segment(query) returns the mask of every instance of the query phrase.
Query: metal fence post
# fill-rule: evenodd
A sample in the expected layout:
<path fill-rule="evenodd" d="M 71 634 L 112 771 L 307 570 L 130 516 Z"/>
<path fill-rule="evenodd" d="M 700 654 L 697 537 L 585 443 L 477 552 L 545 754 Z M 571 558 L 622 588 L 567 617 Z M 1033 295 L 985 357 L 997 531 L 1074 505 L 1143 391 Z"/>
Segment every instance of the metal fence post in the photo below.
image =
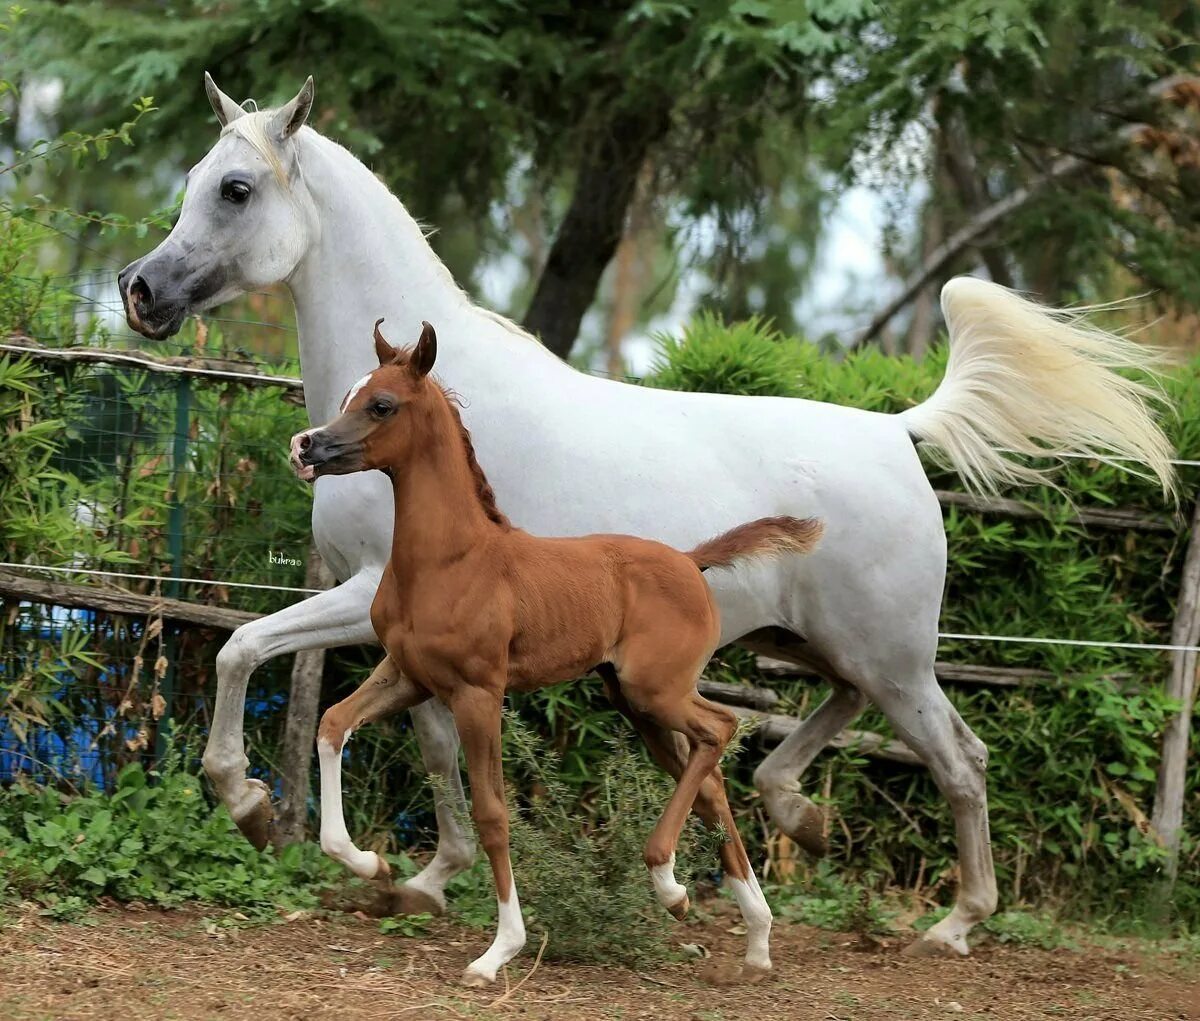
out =
<path fill-rule="evenodd" d="M 190 433 L 191 385 L 188 376 L 180 376 L 175 388 L 175 416 L 172 455 L 172 499 L 168 517 L 168 550 L 171 560 L 171 576 L 164 587 L 167 598 L 178 598 L 180 594 L 180 580 L 183 575 L 185 509 L 181 491 L 184 476 L 186 472 Z M 165 706 L 156 726 L 155 758 L 160 764 L 167 750 L 165 731 L 174 714 L 176 667 L 178 648 L 178 635 L 173 631 L 166 636 L 167 667 L 159 690 Z"/>

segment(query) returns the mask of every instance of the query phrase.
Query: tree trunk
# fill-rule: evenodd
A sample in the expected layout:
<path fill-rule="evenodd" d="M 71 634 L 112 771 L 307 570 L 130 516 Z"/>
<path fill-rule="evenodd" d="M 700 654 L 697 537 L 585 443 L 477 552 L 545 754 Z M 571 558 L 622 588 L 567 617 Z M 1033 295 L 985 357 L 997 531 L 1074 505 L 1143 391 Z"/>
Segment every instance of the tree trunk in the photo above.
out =
<path fill-rule="evenodd" d="M 297 653 L 294 660 L 280 763 L 282 795 L 275 833 L 275 844 L 280 847 L 304 841 L 306 834 L 307 812 L 312 756 L 316 730 L 325 656 L 325 649 L 312 649 Z M 310 547 L 306 571 L 305 588 L 324 589 L 331 587 L 333 580 L 314 546 Z"/>
<path fill-rule="evenodd" d="M 666 134 L 669 124 L 669 105 L 665 104 L 618 112 L 600 128 L 584 151 L 570 204 L 557 233 L 524 320 L 524 326 L 557 355 L 566 359 L 577 337 L 581 320 L 594 298 L 602 274 L 620 242 L 627 211 L 634 194 L 639 172 L 649 148 Z"/>

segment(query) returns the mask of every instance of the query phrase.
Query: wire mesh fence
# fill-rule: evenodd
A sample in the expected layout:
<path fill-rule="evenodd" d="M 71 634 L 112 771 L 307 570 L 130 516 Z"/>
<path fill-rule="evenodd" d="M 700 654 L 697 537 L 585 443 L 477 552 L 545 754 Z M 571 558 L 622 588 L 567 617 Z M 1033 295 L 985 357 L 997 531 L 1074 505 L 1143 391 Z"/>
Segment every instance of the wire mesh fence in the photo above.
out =
<path fill-rule="evenodd" d="M 257 613 L 271 613 L 303 596 L 311 495 L 287 467 L 287 437 L 307 421 L 293 389 L 193 379 L 143 369 L 39 362 L 35 393 L 17 414 L 18 426 L 51 429 L 55 446 L 35 486 L 9 491 L 4 564 L 36 566 L 59 578 Z M 158 618 L 138 618 L 35 604 L 9 604 L 0 646 L 8 709 L 0 729 L 0 780 L 26 776 L 53 783 L 106 782 L 131 757 L 162 753 L 167 719 L 206 726 L 211 696 L 210 672 L 222 632 L 180 628 Z M 125 347 L 121 331 L 103 328 L 106 301 L 96 297 L 101 278 L 81 273 L 67 290 L 79 301 L 21 341 L 58 348 L 83 339 L 97 347 Z M 258 670 L 248 712 L 250 727 L 273 726 L 288 691 L 286 662 Z M 153 353 L 237 355 L 219 327 L 192 322 L 183 338 Z M 256 320 L 240 324 L 260 330 L 269 324 Z"/>

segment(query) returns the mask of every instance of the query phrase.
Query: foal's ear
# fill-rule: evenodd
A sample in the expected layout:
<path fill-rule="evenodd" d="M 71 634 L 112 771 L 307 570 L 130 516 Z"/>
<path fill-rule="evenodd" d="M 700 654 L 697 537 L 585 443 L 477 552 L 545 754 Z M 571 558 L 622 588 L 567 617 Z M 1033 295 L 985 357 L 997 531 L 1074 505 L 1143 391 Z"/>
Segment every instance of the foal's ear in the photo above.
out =
<path fill-rule="evenodd" d="M 437 349 L 437 342 L 435 330 L 429 322 L 422 320 L 422 332 L 410 359 L 409 363 L 411 371 L 418 377 L 424 377 L 430 372 L 436 359 Z"/>
<path fill-rule="evenodd" d="M 270 126 L 270 133 L 275 140 L 281 142 L 295 134 L 305 123 L 309 115 L 315 96 L 314 78 L 310 75 L 296 96 L 282 107 L 278 109 L 272 118 Z"/>
<path fill-rule="evenodd" d="M 243 115 L 246 111 L 231 98 L 221 91 L 207 70 L 204 75 L 205 90 L 214 112 L 222 128 Z"/>
<path fill-rule="evenodd" d="M 374 335 L 375 351 L 381 367 L 398 361 L 401 352 L 390 345 L 382 335 L 379 328 L 384 319 L 380 318 L 375 322 Z"/>

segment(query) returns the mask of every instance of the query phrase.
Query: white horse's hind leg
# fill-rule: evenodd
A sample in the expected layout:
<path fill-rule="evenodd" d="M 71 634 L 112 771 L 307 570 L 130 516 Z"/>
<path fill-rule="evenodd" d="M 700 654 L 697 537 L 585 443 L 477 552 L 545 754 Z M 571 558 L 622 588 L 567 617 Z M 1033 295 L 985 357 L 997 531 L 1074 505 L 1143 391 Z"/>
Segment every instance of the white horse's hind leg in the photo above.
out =
<path fill-rule="evenodd" d="M 458 762 L 459 738 L 451 712 L 440 702 L 432 699 L 411 710 L 425 769 L 435 780 L 434 796 L 438 831 L 438 846 L 434 857 L 420 873 L 402 885 L 402 890 L 411 896 L 410 914 L 424 911 L 439 914 L 445 911 L 445 886 L 452 878 L 470 867 L 475 855 L 475 839 L 467 822 L 468 810 Z M 421 906 L 422 899 L 430 903 Z"/>
<path fill-rule="evenodd" d="M 960 868 L 960 884 L 955 904 L 950 914 L 931 928 L 909 950 L 915 953 L 950 951 L 963 956 L 969 953 L 967 937 L 972 927 L 990 916 L 997 907 L 997 892 L 990 841 L 986 789 L 987 748 L 970 729 L 941 690 L 931 670 L 922 680 L 907 687 L 887 685 L 871 695 L 894 727 L 897 735 L 923 759 L 951 806 L 955 821 Z"/>
<path fill-rule="evenodd" d="M 774 749 L 755 771 L 754 781 L 772 821 L 787 835 L 812 854 L 820 856 L 826 853 L 823 812 L 800 790 L 800 778 L 819 754 L 838 733 L 862 712 L 868 701 L 855 687 L 839 681 L 834 683 L 832 691 L 822 704 Z"/>

